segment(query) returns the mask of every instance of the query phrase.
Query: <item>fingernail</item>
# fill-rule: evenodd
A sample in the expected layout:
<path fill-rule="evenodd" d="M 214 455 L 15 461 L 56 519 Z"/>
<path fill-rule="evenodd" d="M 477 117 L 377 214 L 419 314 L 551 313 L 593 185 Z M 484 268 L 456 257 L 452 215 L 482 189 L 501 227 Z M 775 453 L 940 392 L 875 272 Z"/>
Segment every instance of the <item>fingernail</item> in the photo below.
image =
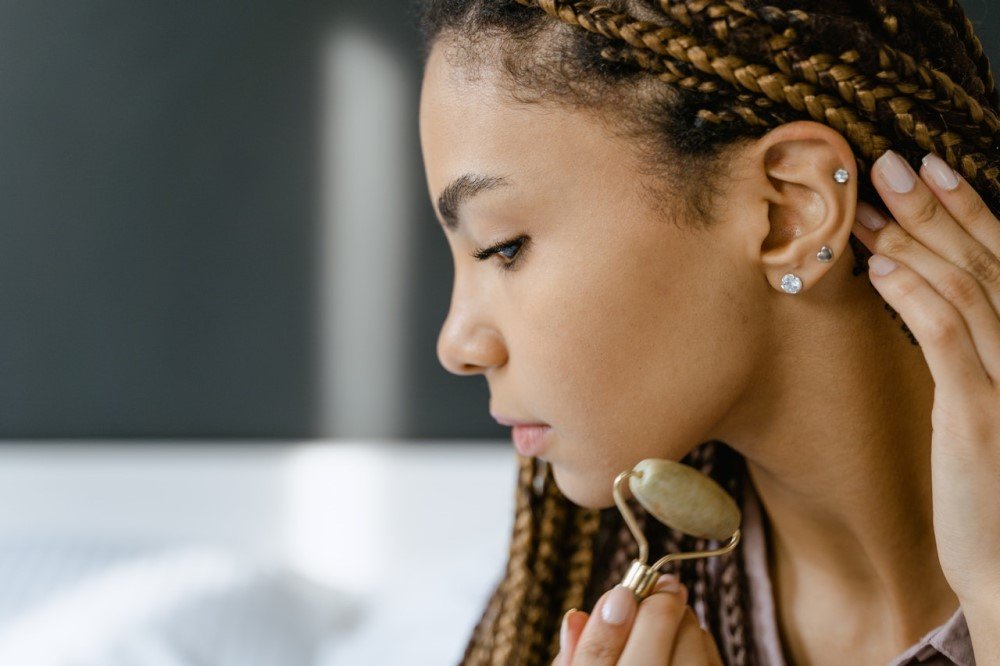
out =
<path fill-rule="evenodd" d="M 953 190 L 958 186 L 959 182 L 956 172 L 941 158 L 933 153 L 929 153 L 922 158 L 923 164 L 930 174 L 933 181 L 940 187 L 946 190 Z"/>
<path fill-rule="evenodd" d="M 888 150 L 877 159 L 875 164 L 886 184 L 894 191 L 900 193 L 906 193 L 912 190 L 916 179 L 916 175 L 903 158 L 892 150 Z"/>
<path fill-rule="evenodd" d="M 560 631 L 560 646 L 564 646 L 568 645 L 569 639 L 568 633 L 569 629 L 569 625 L 568 618 L 578 609 L 572 608 L 564 614 Z"/>
<path fill-rule="evenodd" d="M 676 593 L 681 591 L 682 587 L 676 575 L 672 574 L 662 574 L 655 583 L 653 591 L 657 592 L 661 591 L 665 592 Z"/>
<path fill-rule="evenodd" d="M 601 613 L 602 619 L 607 623 L 613 625 L 621 625 L 627 620 L 632 609 L 636 602 L 632 591 L 625 587 L 618 585 L 612 589 L 602 606 Z"/>
<path fill-rule="evenodd" d="M 875 231 L 879 230 L 886 225 L 886 220 L 876 209 L 865 202 L 859 202 L 856 208 L 856 216 L 859 222 L 869 229 Z"/>
<path fill-rule="evenodd" d="M 872 273 L 879 276 L 884 276 L 891 272 L 896 268 L 898 264 L 885 256 L 874 254 L 869 258 L 869 267 Z"/>

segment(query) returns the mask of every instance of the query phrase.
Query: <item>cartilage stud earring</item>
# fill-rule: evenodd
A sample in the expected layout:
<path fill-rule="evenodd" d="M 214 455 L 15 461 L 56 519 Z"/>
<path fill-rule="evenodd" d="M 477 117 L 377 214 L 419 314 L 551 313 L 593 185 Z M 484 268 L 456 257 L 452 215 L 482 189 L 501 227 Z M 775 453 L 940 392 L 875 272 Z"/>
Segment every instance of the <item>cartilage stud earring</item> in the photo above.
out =
<path fill-rule="evenodd" d="M 839 168 L 834 172 L 833 177 L 836 182 L 841 183 L 845 183 L 849 178 L 849 172 L 843 168 Z"/>
<path fill-rule="evenodd" d="M 795 275 L 790 273 L 783 276 L 781 282 L 781 287 L 786 293 L 795 294 L 802 290 L 802 279 Z"/>
<path fill-rule="evenodd" d="M 821 249 L 816 256 L 818 261 L 826 263 L 832 260 L 833 256 L 833 253 L 830 247 L 824 245 Z"/>

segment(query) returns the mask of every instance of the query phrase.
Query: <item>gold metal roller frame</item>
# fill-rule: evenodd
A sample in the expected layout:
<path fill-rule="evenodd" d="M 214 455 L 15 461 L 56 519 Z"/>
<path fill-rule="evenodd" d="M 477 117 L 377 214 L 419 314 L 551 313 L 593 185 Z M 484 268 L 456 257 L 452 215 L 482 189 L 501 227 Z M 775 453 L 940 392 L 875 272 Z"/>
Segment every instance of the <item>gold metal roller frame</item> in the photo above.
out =
<path fill-rule="evenodd" d="M 639 545 L 639 557 L 633 560 L 621 584 L 631 590 L 639 602 L 648 596 L 662 571 L 661 567 L 670 561 L 707 557 L 724 554 L 734 549 L 739 542 L 741 517 L 740 510 L 731 496 L 711 478 L 688 465 L 665 459 L 644 459 L 632 469 L 620 473 L 614 481 L 613 494 L 616 503 L 629 529 Z M 648 543 L 623 497 L 622 489 L 627 479 L 634 497 L 648 512 L 665 525 L 696 537 L 716 540 L 729 539 L 725 545 L 714 550 L 667 554 L 651 565 L 647 564 L 648 554 Z"/>

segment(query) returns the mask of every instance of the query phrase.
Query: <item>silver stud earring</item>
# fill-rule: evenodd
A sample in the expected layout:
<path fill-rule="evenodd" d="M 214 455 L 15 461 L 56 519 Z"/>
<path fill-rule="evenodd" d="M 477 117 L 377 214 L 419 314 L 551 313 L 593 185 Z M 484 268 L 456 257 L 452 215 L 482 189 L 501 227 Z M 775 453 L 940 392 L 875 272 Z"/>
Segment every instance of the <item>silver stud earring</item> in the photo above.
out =
<path fill-rule="evenodd" d="M 794 294 L 801 291 L 803 284 L 800 277 L 792 273 L 788 273 L 781 278 L 781 289 L 787 293 Z M 816 256 L 819 261 L 825 263 L 831 261 L 833 257 L 833 252 L 828 246 L 824 245 Z M 849 172 L 843 168 L 839 168 L 834 172 L 833 177 L 836 182 L 841 183 L 847 182 L 849 178 Z"/>
<path fill-rule="evenodd" d="M 793 274 L 790 273 L 783 276 L 781 280 L 781 289 L 787 293 L 794 294 L 802 290 L 802 282 L 801 278 Z"/>

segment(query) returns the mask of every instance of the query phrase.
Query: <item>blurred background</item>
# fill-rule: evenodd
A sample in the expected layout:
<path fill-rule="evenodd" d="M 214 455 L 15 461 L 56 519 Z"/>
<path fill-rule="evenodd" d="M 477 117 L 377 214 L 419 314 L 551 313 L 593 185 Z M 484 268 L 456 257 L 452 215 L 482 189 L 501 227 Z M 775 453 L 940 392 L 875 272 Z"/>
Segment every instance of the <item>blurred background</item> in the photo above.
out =
<path fill-rule="evenodd" d="M 450 299 L 451 259 L 443 233 L 435 221 L 422 171 L 417 125 L 420 61 L 414 11 L 406 0 L 284 0 L 129 2 L 118 0 L 1 2 L 0 41 L 0 297 L 5 315 L 0 337 L 0 437 L 82 438 L 498 437 L 505 433 L 489 416 L 485 380 L 450 376 L 438 363 L 434 345 Z"/>
<path fill-rule="evenodd" d="M 451 297 L 452 261 L 426 192 L 417 128 L 420 57 L 414 5 L 406 0 L 175 0 L 171 2 L 7 0 L 0 2 L 0 583 L 0 664 L 120 666 L 454 663 L 503 564 L 512 516 L 515 461 L 507 430 L 490 419 L 485 379 L 449 375 L 438 363 L 434 346 Z M 1000 62 L 1000 15 L 988 0 L 962 2 L 995 64 Z"/>

